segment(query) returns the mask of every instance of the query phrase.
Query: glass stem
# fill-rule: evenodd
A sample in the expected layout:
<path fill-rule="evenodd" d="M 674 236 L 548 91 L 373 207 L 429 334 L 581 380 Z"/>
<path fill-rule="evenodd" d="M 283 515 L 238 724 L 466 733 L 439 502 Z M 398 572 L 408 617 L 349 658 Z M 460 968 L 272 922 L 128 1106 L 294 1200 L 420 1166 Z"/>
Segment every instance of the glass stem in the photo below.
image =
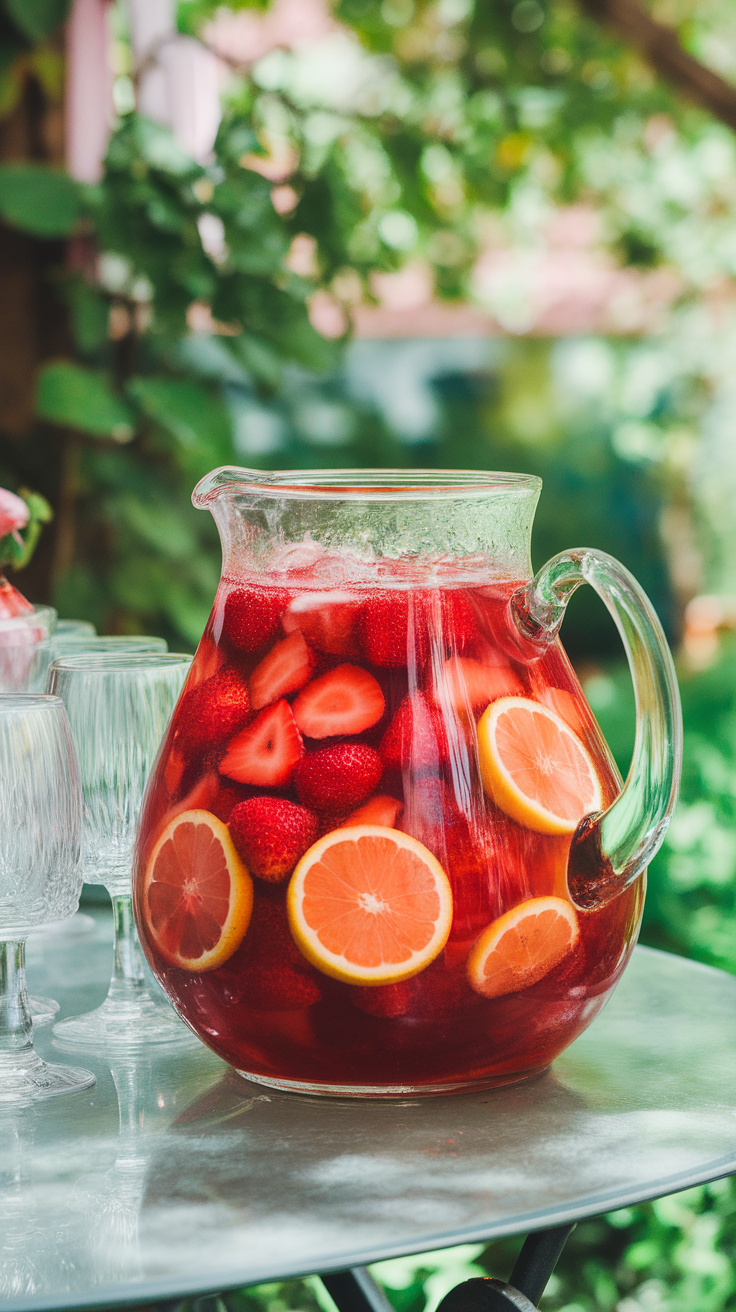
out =
<path fill-rule="evenodd" d="M 116 1003 L 138 1002 L 148 994 L 144 971 L 143 958 L 134 923 L 132 907 L 132 895 L 112 895 L 114 930 L 114 952 L 113 969 L 107 997 L 107 1001 Z"/>
<path fill-rule="evenodd" d="M 0 1060 L 11 1060 L 25 1053 L 30 1054 L 33 1048 L 32 1025 L 25 975 L 24 959 L 25 941 L 0 941 Z"/>

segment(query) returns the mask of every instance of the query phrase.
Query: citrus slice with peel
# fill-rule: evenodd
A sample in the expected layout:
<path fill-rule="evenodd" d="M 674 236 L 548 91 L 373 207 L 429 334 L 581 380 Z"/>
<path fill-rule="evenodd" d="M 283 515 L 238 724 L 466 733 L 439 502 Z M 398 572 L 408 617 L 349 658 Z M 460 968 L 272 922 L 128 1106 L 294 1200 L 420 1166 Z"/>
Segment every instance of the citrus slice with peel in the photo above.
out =
<path fill-rule="evenodd" d="M 293 874 L 287 894 L 287 908 L 292 935 L 304 956 L 321 972 L 348 983 L 378 985 L 399 982 L 423 971 L 441 951 L 449 935 L 453 908 L 451 888 L 445 872 L 430 851 L 410 836 L 383 825 L 361 825 L 333 830 L 318 841 L 303 855 Z"/>
<path fill-rule="evenodd" d="M 175 816 L 162 832 L 151 853 L 145 871 L 142 902 L 146 930 L 156 951 L 170 964 L 189 971 L 200 972 L 215 969 L 230 957 L 239 946 L 248 928 L 253 904 L 253 886 L 251 877 L 235 848 L 226 825 L 207 810 L 187 810 Z"/>
<path fill-rule="evenodd" d="M 585 815 L 601 810 L 603 804 L 601 786 L 593 761 L 579 738 L 561 716 L 547 706 L 524 697 L 507 697 L 491 703 L 478 723 L 479 766 L 485 791 L 501 810 L 524 827 L 545 834 L 572 834 Z"/>
<path fill-rule="evenodd" d="M 492 922 L 477 939 L 469 955 L 466 968 L 468 980 L 475 991 L 487 998 L 497 997 L 526 988 L 539 981 L 571 952 L 580 936 L 575 910 L 567 900 L 551 896 L 527 900 Z"/>

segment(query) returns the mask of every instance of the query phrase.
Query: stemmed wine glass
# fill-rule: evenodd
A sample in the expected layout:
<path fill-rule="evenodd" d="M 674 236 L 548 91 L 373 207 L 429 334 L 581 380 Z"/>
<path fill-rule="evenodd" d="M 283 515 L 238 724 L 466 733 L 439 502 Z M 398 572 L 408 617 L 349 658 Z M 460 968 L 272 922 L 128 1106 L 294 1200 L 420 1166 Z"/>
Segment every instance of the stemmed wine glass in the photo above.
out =
<path fill-rule="evenodd" d="M 0 695 L 0 1103 L 19 1103 L 92 1086 L 96 1078 L 87 1071 L 44 1062 L 34 1050 L 24 966 L 24 942 L 31 928 L 45 921 L 73 915 L 78 904 L 83 876 L 79 862 L 82 806 L 79 775 L 67 716 L 62 701 L 55 696 Z"/>
<path fill-rule="evenodd" d="M 82 863 L 86 881 L 104 884 L 112 896 L 115 935 L 113 971 L 108 994 L 101 1006 L 84 1016 L 65 1019 L 54 1026 L 55 1036 L 66 1043 L 126 1050 L 143 1044 L 190 1040 L 191 1035 L 168 1005 L 153 999 L 145 979 L 142 954 L 133 922 L 131 886 L 133 850 L 138 816 L 147 777 L 192 660 L 189 655 L 112 653 L 67 655 L 53 662 L 48 688 L 62 698 L 66 706 L 79 759 L 84 800 Z"/>
<path fill-rule="evenodd" d="M 30 692 L 46 692 L 50 664 L 61 655 L 88 651 L 143 652 L 166 652 L 167 645 L 164 639 L 146 635 L 96 636 L 94 626 L 85 621 L 57 621 L 52 633 L 36 643 L 28 659 L 22 690 Z M 60 922 L 48 922 L 34 931 L 37 937 L 54 937 L 86 934 L 94 931 L 94 920 L 78 911 L 71 919 Z M 50 1024 L 59 1010 L 59 1004 L 53 999 L 32 995 L 29 1000 L 34 1026 Z"/>

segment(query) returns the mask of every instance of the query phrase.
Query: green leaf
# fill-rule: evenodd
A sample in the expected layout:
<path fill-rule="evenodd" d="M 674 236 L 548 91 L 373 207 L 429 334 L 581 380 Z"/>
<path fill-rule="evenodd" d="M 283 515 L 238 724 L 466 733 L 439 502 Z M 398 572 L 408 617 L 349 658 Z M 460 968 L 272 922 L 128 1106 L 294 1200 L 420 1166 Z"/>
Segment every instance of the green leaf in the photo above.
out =
<path fill-rule="evenodd" d="M 218 393 L 198 382 L 185 378 L 140 377 L 133 380 L 128 389 L 147 415 L 172 434 L 183 447 L 191 449 L 202 446 L 212 449 L 214 453 L 230 449 L 231 429 L 227 408 Z"/>
<path fill-rule="evenodd" d="M 0 215 L 10 224 L 34 235 L 49 238 L 69 235 L 74 229 L 81 211 L 81 187 L 65 173 L 34 164 L 12 164 L 0 167 Z"/>
<path fill-rule="evenodd" d="M 17 29 L 33 43 L 37 43 L 49 36 L 66 20 L 70 6 L 70 0 L 5 0 L 4 6 Z"/>
<path fill-rule="evenodd" d="M 38 416 L 58 425 L 71 427 L 95 436 L 108 437 L 121 442 L 131 440 L 135 431 L 135 413 L 126 401 L 113 392 L 104 372 L 84 368 L 71 362 L 60 361 L 46 365 L 40 373 L 37 390 L 36 409 Z"/>

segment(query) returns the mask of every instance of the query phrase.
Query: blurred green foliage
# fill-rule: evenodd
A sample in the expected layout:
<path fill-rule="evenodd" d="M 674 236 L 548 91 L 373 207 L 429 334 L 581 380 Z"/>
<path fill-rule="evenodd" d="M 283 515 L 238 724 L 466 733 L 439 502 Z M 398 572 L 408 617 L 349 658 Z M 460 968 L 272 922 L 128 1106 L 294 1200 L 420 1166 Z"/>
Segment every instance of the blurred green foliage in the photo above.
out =
<path fill-rule="evenodd" d="M 368 405 L 346 396 L 336 367 L 339 351 L 311 328 L 307 301 L 321 287 L 348 310 L 358 295 L 370 296 L 374 274 L 418 258 L 428 266 L 439 297 L 480 299 L 514 332 L 525 326 L 525 293 L 477 283 L 477 253 L 493 244 L 536 249 L 559 202 L 593 204 L 602 219 L 597 243 L 613 260 L 672 269 L 680 280 L 680 297 L 693 296 L 736 269 L 732 230 L 736 153 L 731 133 L 678 100 L 625 45 L 609 36 L 567 0 L 502 0 L 489 6 L 458 0 L 341 0 L 334 11 L 350 31 L 335 33 L 313 51 L 275 49 L 245 74 L 234 72 L 212 158 L 202 167 L 185 155 L 168 131 L 131 112 L 122 114 L 111 138 L 103 181 L 89 188 L 32 163 L 0 166 L 0 215 L 36 236 L 75 233 L 75 268 L 59 269 L 58 286 L 69 307 L 68 358 L 51 361 L 38 378 L 37 413 L 47 432 L 75 433 L 74 557 L 56 582 L 56 604 L 112 629 L 158 629 L 180 646 L 194 642 L 218 573 L 214 532 L 186 508 L 191 485 L 213 465 L 246 459 L 249 464 L 503 464 L 542 471 L 549 489 L 537 532 L 544 553 L 564 497 L 580 512 L 579 531 L 594 545 L 607 545 L 627 559 L 670 612 L 649 488 L 642 499 L 635 484 L 666 468 L 658 495 L 668 498 L 666 465 L 675 446 L 660 396 L 619 435 L 606 413 L 596 417 L 591 441 L 558 404 L 556 441 L 534 435 L 534 414 L 542 414 L 540 349 L 528 342 L 505 371 L 503 405 L 484 407 L 461 441 L 438 430 L 429 441 L 410 441 Z M 52 99 L 62 0 L 3 0 L 0 11 L 0 63 L 5 70 L 0 112 L 8 113 L 31 68 Z M 4 442 L 0 435 L 0 479 L 9 486 L 34 485 L 56 504 L 58 471 L 39 458 L 34 440 Z M 299 386 L 333 393 L 343 407 L 338 432 L 292 423 L 282 421 Z M 723 37 L 723 12 L 712 3 L 680 25 L 689 48 L 697 54 Z M 273 157 L 290 158 L 291 201 L 277 214 L 262 166 Z M 180 26 L 194 32 L 213 11 L 203 0 L 180 5 Z M 696 390 L 695 424 L 708 405 L 707 363 L 689 372 Z M 279 446 L 252 438 L 265 414 L 283 433 Z M 182 524 L 175 540 L 141 529 L 154 518 Z M 294 239 L 312 244 L 300 275 L 291 254 Z M 669 408 L 680 427 L 693 419 L 681 394 Z M 603 503 L 596 514 L 583 486 L 591 476 Z M 643 353 L 632 346 L 632 377 Z M 175 562 L 177 589 L 165 584 Z"/>

